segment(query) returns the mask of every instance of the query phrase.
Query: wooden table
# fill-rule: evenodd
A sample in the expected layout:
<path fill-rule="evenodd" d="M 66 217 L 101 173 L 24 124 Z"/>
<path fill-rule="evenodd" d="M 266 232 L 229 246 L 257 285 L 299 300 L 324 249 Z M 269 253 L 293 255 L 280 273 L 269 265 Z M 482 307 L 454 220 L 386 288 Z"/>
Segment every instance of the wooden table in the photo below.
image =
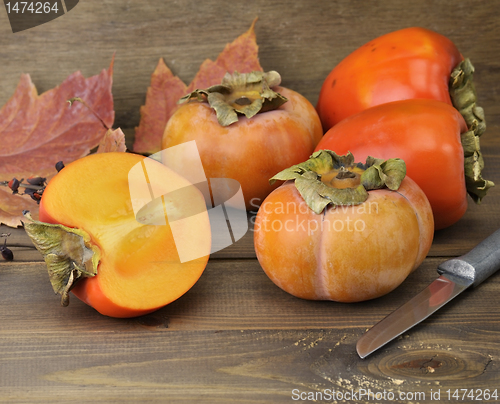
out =
<path fill-rule="evenodd" d="M 44 264 L 22 229 L 0 228 L 0 232 L 12 232 L 9 242 L 16 257 L 12 263 L 0 262 L 0 402 L 19 403 L 183 402 L 188 403 L 275 403 L 308 402 L 315 394 L 316 402 L 385 402 L 414 402 L 445 402 L 473 402 L 446 397 L 459 389 L 473 389 L 476 398 L 482 391 L 500 389 L 500 278 L 497 274 L 472 291 L 468 291 L 424 322 L 364 360 L 356 356 L 355 342 L 369 328 L 435 279 L 438 263 L 466 252 L 500 226 L 500 189 L 497 185 L 478 207 L 471 202 L 464 219 L 450 228 L 436 232 L 433 246 L 426 261 L 395 291 L 379 299 L 358 304 L 306 301 L 289 296 L 269 281 L 256 260 L 251 231 L 234 245 L 213 255 L 202 278 L 185 296 L 159 311 L 143 317 L 123 320 L 105 317 L 74 298 L 68 308 L 61 307 L 49 284 Z M 13 35 L 4 12 L 0 10 L 0 106 L 12 95 L 21 73 L 30 73 L 40 92 L 53 88 L 72 72 L 80 69 L 87 77 L 108 66 L 112 54 L 116 51 L 114 83 L 116 126 L 124 128 L 130 146 L 151 74 L 160 56 L 184 81 L 189 82 L 205 57 L 214 59 L 227 43 L 246 31 L 255 17 L 259 17 L 256 27 L 262 67 L 280 71 L 287 86 L 304 94 L 314 104 L 322 81 L 333 66 L 354 49 L 385 32 L 416 25 L 432 28 L 449 37 L 475 63 L 477 91 L 488 120 L 488 129 L 481 142 L 486 162 L 485 177 L 500 185 L 500 105 L 497 101 L 500 93 L 500 3 L 495 1 L 385 2 L 347 1 L 273 1 L 232 2 L 204 1 L 81 1 L 69 14 L 41 26 Z M 343 400 L 328 399 L 332 390 L 343 395 Z"/>

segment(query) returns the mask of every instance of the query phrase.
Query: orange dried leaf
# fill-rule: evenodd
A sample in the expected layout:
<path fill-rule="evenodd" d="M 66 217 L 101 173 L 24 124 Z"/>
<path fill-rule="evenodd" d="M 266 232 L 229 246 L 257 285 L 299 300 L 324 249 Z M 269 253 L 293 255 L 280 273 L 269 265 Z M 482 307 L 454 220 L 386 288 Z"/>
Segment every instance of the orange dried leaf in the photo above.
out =
<path fill-rule="evenodd" d="M 55 164 L 59 161 L 69 163 L 88 154 L 90 150 L 98 145 L 106 131 L 102 123 L 111 128 L 114 120 L 113 98 L 111 94 L 113 61 L 108 69 L 95 76 L 84 78 L 80 72 L 73 73 L 57 87 L 39 95 L 28 74 L 23 74 L 14 94 L 0 110 L 0 136 L 2 143 L 0 150 L 0 182 L 10 180 L 15 177 L 19 179 L 34 176 L 40 176 L 49 179 L 56 173 Z M 32 203 L 28 196 L 13 195 L 6 187 L 0 194 L 0 222 L 12 226 L 21 225 L 22 209 L 30 209 L 36 218 L 37 205 Z M 76 103 L 72 106 L 66 101 L 77 96 L 85 101 L 91 110 L 81 103 Z"/>
<path fill-rule="evenodd" d="M 161 147 L 161 139 L 167 122 L 178 107 L 177 101 L 186 94 L 196 89 L 209 87 L 220 83 L 226 72 L 232 72 L 246 73 L 257 70 L 262 71 L 258 57 L 258 48 L 254 28 L 256 20 L 254 20 L 249 30 L 227 45 L 215 61 L 205 60 L 191 83 L 187 86 L 169 70 L 162 58 L 159 62 L 152 76 L 151 84 L 147 92 L 145 105 L 141 109 L 141 120 L 135 132 L 134 152 L 149 154 L 159 151 Z"/>
<path fill-rule="evenodd" d="M 245 33 L 241 35 L 234 41 L 226 46 L 223 51 L 214 62 L 208 59 L 203 62 L 198 72 L 188 88 L 186 93 L 192 92 L 196 89 L 204 89 L 220 83 L 227 72 L 232 73 L 236 72 L 243 73 L 248 73 L 252 71 L 262 71 L 258 56 L 258 46 L 256 42 L 256 37 L 254 29 L 256 20 L 254 20 L 249 30 Z"/>
<path fill-rule="evenodd" d="M 135 139 L 133 147 L 134 152 L 151 154 L 160 150 L 161 140 L 166 123 L 177 107 L 177 102 L 187 91 L 186 85 L 176 76 L 170 70 L 161 58 L 151 78 L 151 84 L 147 91 L 146 102 L 140 109 L 141 118 L 140 123 L 135 132 Z"/>
<path fill-rule="evenodd" d="M 98 153 L 115 152 L 126 152 L 125 136 L 121 129 L 119 128 L 115 130 L 109 129 L 102 139 L 96 152 Z"/>
<path fill-rule="evenodd" d="M 22 213 L 23 210 L 28 210 L 33 213 L 33 217 L 36 221 L 38 218 L 38 206 L 37 202 L 27 195 L 13 195 L 8 187 L 0 187 L 0 224 L 4 224 L 11 227 L 17 227 L 21 225 Z"/>

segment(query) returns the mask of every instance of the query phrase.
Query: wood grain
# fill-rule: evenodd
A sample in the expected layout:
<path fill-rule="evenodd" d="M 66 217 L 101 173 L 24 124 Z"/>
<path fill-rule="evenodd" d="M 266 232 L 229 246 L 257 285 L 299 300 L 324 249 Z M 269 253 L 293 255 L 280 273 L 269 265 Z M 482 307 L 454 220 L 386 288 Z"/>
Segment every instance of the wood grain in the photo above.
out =
<path fill-rule="evenodd" d="M 281 290 L 269 280 L 256 260 L 211 260 L 199 281 L 187 294 L 159 311 L 136 319 L 120 320 L 103 317 L 73 296 L 69 307 L 60 307 L 60 298 L 53 294 L 44 263 L 0 264 L 2 288 L 1 305 L 10 309 L 0 312 L 1 333 L 18 334 L 36 332 L 50 332 L 57 330 L 76 333 L 86 329 L 111 332 L 116 331 L 132 331 L 142 328 L 159 332 L 210 330 L 334 328 L 357 327 L 363 329 L 372 325 L 422 289 L 438 276 L 436 270 L 442 259 L 427 259 L 421 267 L 409 276 L 399 288 L 387 295 L 373 301 L 350 304 L 322 301 L 309 301 L 296 298 Z M 495 275 L 476 289 L 465 293 L 462 298 L 448 304 L 429 321 L 439 318 L 439 324 L 466 326 L 479 316 L 485 329 L 492 328 L 500 323 L 500 297 L 494 292 L 499 289 L 500 275 Z"/>
<path fill-rule="evenodd" d="M 159 59 L 163 58 L 172 71 L 184 81 L 189 82 L 193 79 L 201 63 L 207 58 L 215 59 L 225 45 L 247 30 L 257 16 L 256 32 L 261 64 L 266 70 L 274 69 L 282 74 L 285 85 L 305 95 L 312 103 L 316 102 L 321 84 L 328 73 L 343 57 L 370 40 L 390 31 L 410 26 L 420 26 L 436 30 L 455 42 L 463 54 L 471 58 L 477 68 L 476 80 L 481 103 L 486 106 L 486 115 L 498 117 L 500 108 L 495 101 L 500 82 L 498 24 L 495 14 L 500 6 L 495 2 L 478 3 L 472 0 L 457 2 L 451 1 L 402 3 L 396 0 L 380 2 L 342 0 L 296 1 L 292 4 L 283 0 L 270 2 L 260 0 L 244 3 L 186 0 L 181 3 L 173 1 L 81 1 L 71 12 L 51 22 L 29 30 L 12 34 L 5 12 L 0 14 L 0 48 L 2 52 L 0 91 L 0 105 L 4 104 L 14 91 L 21 73 L 29 73 L 40 93 L 58 85 L 72 72 L 79 70 L 86 76 L 98 74 L 100 70 L 107 67 L 115 53 L 114 84 L 113 88 L 116 114 L 115 126 L 133 130 L 139 121 L 139 109 L 144 102 L 151 75 Z"/>
<path fill-rule="evenodd" d="M 375 37 L 400 28 L 419 25 L 447 35 L 475 65 L 478 98 L 486 113 L 488 129 L 481 141 L 486 164 L 484 176 L 498 184 L 479 206 L 470 202 L 466 215 L 454 226 L 437 232 L 428 258 L 398 289 L 380 299 L 356 304 L 307 301 L 295 298 L 278 288 L 264 274 L 253 251 L 253 215 L 248 216 L 250 230 L 238 243 L 213 255 L 201 279 L 186 295 L 155 313 L 133 319 L 109 319 L 73 297 L 69 307 L 62 308 L 49 283 L 44 263 L 22 229 L 0 228 L 0 233 L 11 232 L 8 242 L 16 256 L 14 263 L 0 262 L 0 403 L 113 403 L 117 402 L 200 403 L 291 403 L 294 391 L 318 394 L 328 389 L 343 393 L 363 391 L 414 393 L 411 400 L 394 399 L 393 403 L 431 402 L 430 393 L 463 388 L 495 390 L 500 384 L 499 368 L 500 344 L 500 275 L 495 275 L 474 290 L 467 291 L 420 324 L 363 361 L 356 355 L 355 344 L 363 332 L 429 284 L 436 276 L 436 266 L 445 259 L 465 253 L 500 226 L 500 40 L 500 2 L 475 0 L 402 2 L 397 0 L 370 2 L 360 0 L 274 1 L 231 2 L 210 0 L 81 1 L 70 13 L 38 27 L 13 34 L 5 12 L 0 12 L 0 106 L 13 94 L 21 73 L 29 73 L 40 93 L 56 86 L 77 69 L 88 77 L 107 67 L 115 54 L 113 91 L 116 115 L 114 126 L 123 128 L 130 148 L 151 75 L 160 57 L 184 82 L 190 82 L 205 58 L 215 59 L 225 45 L 247 30 L 255 18 L 261 66 L 281 72 L 285 85 L 305 95 L 314 104 L 325 76 L 343 57 Z M 375 401 L 360 397 L 349 402 L 371 403 Z"/>
<path fill-rule="evenodd" d="M 28 339 L 24 336 L 14 339 L 2 339 L 2 348 L 11 347 L 4 361 L 16 365 L 19 372 L 4 374 L 4 386 L 0 402 L 29 402 L 34 399 L 38 402 L 63 403 L 78 397 L 78 403 L 126 401 L 124 402 L 153 402 L 254 403 L 290 403 L 293 390 L 319 392 L 330 389 L 344 393 L 369 389 L 375 393 L 384 391 L 427 394 L 428 403 L 430 390 L 460 389 L 472 382 L 475 389 L 486 389 L 498 385 L 498 371 L 492 358 L 499 353 L 496 344 L 470 344 L 458 338 L 442 339 L 449 334 L 440 327 L 432 333 L 423 333 L 409 337 L 387 356 L 379 355 L 357 365 L 360 360 L 352 353 L 358 333 L 350 328 L 339 332 L 335 330 L 212 332 L 200 331 L 182 335 L 174 334 L 167 337 L 161 334 L 147 335 L 150 344 L 144 344 L 144 334 L 87 334 L 92 339 L 82 342 L 71 336 L 47 336 L 34 334 Z M 431 349 L 419 345 L 417 337 L 426 338 Z M 473 338 L 475 333 L 462 333 L 461 338 Z"/>
<path fill-rule="evenodd" d="M 294 298 L 272 285 L 254 261 L 223 260 L 211 263 L 197 285 L 182 298 L 155 313 L 135 319 L 119 320 L 101 316 L 75 299 L 66 309 L 51 292 L 42 264 L 20 264 L 1 271 L 3 290 L 1 307 L 10 307 L 0 312 L 0 357 L 3 371 L 0 386 L 0 402 L 67 402 L 77 395 L 81 403 L 145 400 L 160 401 L 168 396 L 170 402 L 255 402 L 264 403 L 289 402 L 293 389 L 316 392 L 331 388 L 343 392 L 362 389 L 420 392 L 439 387 L 453 389 L 472 383 L 475 388 L 491 388 L 499 383 L 497 367 L 500 309 L 498 293 L 500 278 L 495 277 L 453 303 L 364 361 L 356 356 L 355 343 L 365 329 L 397 307 L 406 297 L 415 293 L 435 277 L 436 260 L 429 260 L 396 291 L 376 301 L 350 305 L 328 302 L 312 302 Z"/>

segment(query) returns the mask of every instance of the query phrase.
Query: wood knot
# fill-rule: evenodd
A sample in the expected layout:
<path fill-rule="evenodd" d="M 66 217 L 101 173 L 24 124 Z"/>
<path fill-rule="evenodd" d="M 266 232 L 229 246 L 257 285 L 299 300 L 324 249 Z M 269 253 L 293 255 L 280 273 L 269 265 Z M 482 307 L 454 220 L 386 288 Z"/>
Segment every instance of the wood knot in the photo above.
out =
<path fill-rule="evenodd" d="M 464 360 L 463 357 L 453 355 L 447 352 L 430 350 L 418 350 L 407 352 L 400 352 L 383 357 L 378 361 L 372 362 L 368 368 L 368 372 L 372 374 L 382 374 L 393 379 L 400 379 L 404 380 L 409 379 L 434 380 L 436 378 L 453 380 L 468 379 L 482 373 L 483 366 L 477 366 L 475 361 Z"/>
<path fill-rule="evenodd" d="M 437 368 L 441 367 L 442 362 L 434 358 L 427 358 L 415 359 L 398 364 L 391 365 L 393 369 L 404 369 L 419 370 L 425 373 L 434 373 Z"/>

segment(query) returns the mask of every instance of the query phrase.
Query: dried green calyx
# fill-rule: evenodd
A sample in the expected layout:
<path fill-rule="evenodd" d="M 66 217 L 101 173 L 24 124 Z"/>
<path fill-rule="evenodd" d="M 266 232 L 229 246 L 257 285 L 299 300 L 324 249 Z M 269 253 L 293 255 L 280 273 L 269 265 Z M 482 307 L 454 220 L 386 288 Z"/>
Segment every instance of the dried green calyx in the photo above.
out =
<path fill-rule="evenodd" d="M 385 160 L 368 157 L 365 164 L 355 163 L 354 156 L 350 153 L 342 157 L 329 150 L 321 150 L 313 153 L 309 160 L 291 167 L 280 172 L 270 179 L 271 184 L 278 180 L 294 180 L 297 189 L 307 204 L 315 213 L 320 214 L 327 205 L 358 205 L 366 201 L 370 190 L 386 188 L 396 191 L 406 175 L 406 166 L 403 160 L 396 158 Z"/>
<path fill-rule="evenodd" d="M 449 87 L 450 94 L 454 107 L 461 113 L 465 120 L 469 130 L 461 136 L 462 145 L 464 150 L 464 163 L 466 184 L 468 193 L 476 203 L 480 203 L 483 197 L 487 195 L 488 189 L 494 186 L 493 182 L 482 178 L 482 171 L 484 167 L 484 162 L 480 147 L 479 137 L 485 132 L 486 128 L 485 116 L 482 108 L 477 105 L 477 98 L 473 78 L 474 68 L 469 59 L 465 59 L 451 72 Z"/>
<path fill-rule="evenodd" d="M 100 257 L 100 251 L 98 247 L 92 243 L 89 234 L 82 230 L 71 228 L 58 224 L 51 224 L 33 220 L 29 212 L 24 212 L 24 216 L 28 219 L 23 225 L 28 235 L 31 239 L 37 249 L 43 256 L 46 263 L 50 281 L 52 285 L 54 292 L 61 295 L 61 304 L 66 307 L 69 303 L 69 292 L 79 279 L 86 277 L 94 277 L 97 273 L 97 268 Z"/>
<path fill-rule="evenodd" d="M 277 72 L 273 71 L 268 72 L 254 71 L 255 72 L 241 74 L 236 72 L 233 74 L 226 73 L 221 84 L 210 87 L 207 89 L 197 89 L 179 100 L 180 104 L 194 99 L 200 102 L 208 102 L 211 107 L 215 110 L 218 121 L 222 126 L 227 126 L 238 121 L 238 114 L 242 114 L 248 118 L 252 117 L 258 113 L 276 109 L 287 101 L 286 97 L 272 90 L 273 87 L 278 86 L 281 82 L 281 77 Z"/>

